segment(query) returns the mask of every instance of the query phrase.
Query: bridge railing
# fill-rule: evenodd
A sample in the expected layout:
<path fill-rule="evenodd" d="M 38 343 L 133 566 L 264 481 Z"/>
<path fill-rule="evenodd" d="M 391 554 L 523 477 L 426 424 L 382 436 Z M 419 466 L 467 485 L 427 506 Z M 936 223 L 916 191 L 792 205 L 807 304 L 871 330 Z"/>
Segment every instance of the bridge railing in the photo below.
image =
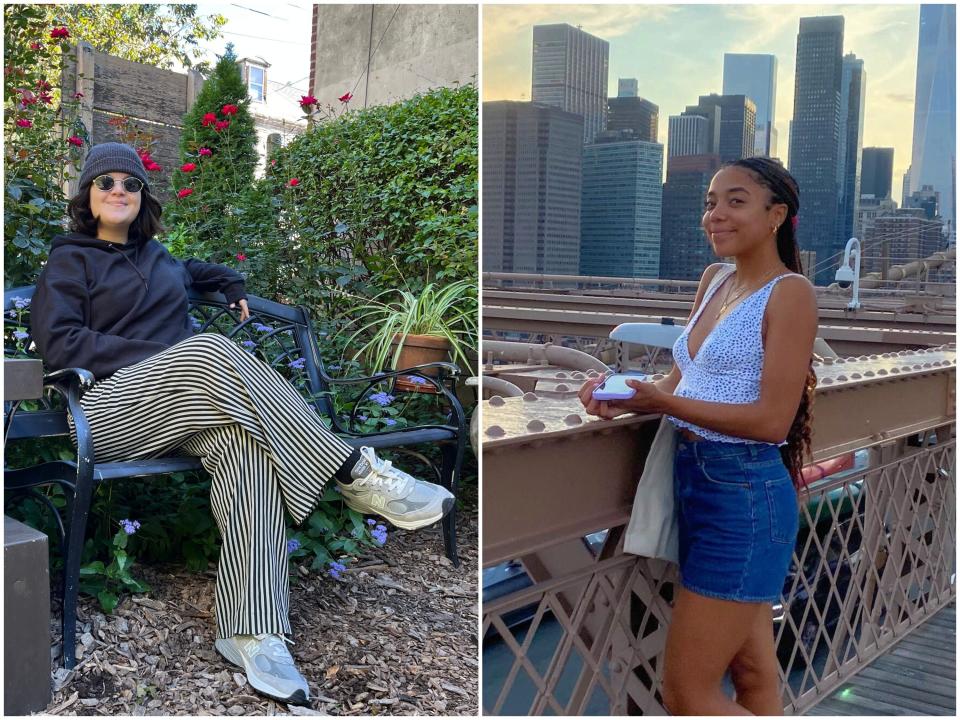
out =
<path fill-rule="evenodd" d="M 484 566 L 510 561 L 523 570 L 521 588 L 483 603 L 484 668 L 483 707 L 485 714 L 664 714 L 660 690 L 664 645 L 676 580 L 675 565 L 622 553 L 622 544 L 636 480 L 658 418 L 632 416 L 602 423 L 575 420 L 571 404 L 555 397 L 530 395 L 485 402 Z M 811 485 L 800 499 L 801 529 L 780 602 L 774 606 L 775 632 L 786 713 L 804 712 L 955 597 L 955 356 L 948 364 L 918 369 L 913 376 L 870 380 L 830 383 L 818 390 L 814 425 L 815 462 L 854 452 L 856 467 Z"/>

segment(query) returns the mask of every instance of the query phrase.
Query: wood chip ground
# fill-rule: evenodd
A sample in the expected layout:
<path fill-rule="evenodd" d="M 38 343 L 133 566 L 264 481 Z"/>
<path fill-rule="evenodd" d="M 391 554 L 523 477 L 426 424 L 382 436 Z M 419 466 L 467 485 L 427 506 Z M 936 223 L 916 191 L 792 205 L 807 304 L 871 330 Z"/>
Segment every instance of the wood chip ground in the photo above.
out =
<path fill-rule="evenodd" d="M 125 598 L 111 616 L 103 614 L 94 600 L 83 596 L 78 610 L 78 665 L 70 674 L 59 668 L 60 639 L 59 614 L 51 621 L 54 693 L 47 715 L 478 715 L 478 562 L 476 513 L 463 513 L 459 531 L 460 567 L 454 568 L 443 554 L 439 525 L 416 532 L 391 530 L 387 544 L 360 557 L 339 580 L 301 570 L 291 588 L 292 653 L 312 692 L 311 707 L 299 708 L 262 698 L 246 682 L 245 675 L 214 651 L 215 630 L 213 618 L 215 571 L 193 574 L 178 566 L 140 566 L 137 570 L 153 589 L 148 595 Z"/>

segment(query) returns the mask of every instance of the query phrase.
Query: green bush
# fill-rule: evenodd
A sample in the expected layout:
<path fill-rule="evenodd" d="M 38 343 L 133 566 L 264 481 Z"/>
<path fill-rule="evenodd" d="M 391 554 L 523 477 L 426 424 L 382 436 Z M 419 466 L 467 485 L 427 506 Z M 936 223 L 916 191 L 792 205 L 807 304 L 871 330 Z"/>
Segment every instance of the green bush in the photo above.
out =
<path fill-rule="evenodd" d="M 329 318 L 348 315 L 357 302 L 343 294 L 371 297 L 385 290 L 406 288 L 414 292 L 432 280 L 442 285 L 456 280 L 477 280 L 477 90 L 473 84 L 457 88 L 441 88 L 393 105 L 346 112 L 331 121 L 316 124 L 274 155 L 264 182 L 271 185 L 279 230 L 259 242 L 257 255 L 262 258 L 249 279 L 253 290 L 268 297 L 290 297 Z"/>

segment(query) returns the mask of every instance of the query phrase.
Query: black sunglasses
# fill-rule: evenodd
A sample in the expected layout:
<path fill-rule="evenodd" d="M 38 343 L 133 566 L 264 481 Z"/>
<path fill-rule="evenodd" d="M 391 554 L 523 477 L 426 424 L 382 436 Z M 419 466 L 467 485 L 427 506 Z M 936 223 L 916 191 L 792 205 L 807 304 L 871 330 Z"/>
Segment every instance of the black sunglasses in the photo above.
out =
<path fill-rule="evenodd" d="M 141 191 L 146 183 L 135 177 L 131 176 L 124 179 L 122 183 L 124 190 L 129 193 L 136 193 Z M 111 190 L 114 186 L 116 181 L 115 178 L 109 175 L 102 175 L 97 177 L 93 180 L 93 184 L 99 189 L 106 192 Z"/>

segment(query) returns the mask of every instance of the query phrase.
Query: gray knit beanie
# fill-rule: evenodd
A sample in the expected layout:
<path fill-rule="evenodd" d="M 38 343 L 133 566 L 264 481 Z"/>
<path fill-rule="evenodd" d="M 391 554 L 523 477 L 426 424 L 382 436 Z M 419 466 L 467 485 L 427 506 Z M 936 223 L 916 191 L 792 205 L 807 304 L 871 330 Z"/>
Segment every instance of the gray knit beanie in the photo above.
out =
<path fill-rule="evenodd" d="M 98 176 L 112 172 L 124 172 L 139 179 L 148 187 L 148 181 L 146 171 L 142 161 L 134 148 L 125 144 L 113 142 L 97 144 L 91 148 L 84 164 L 80 178 L 80 187 L 85 186 Z"/>

